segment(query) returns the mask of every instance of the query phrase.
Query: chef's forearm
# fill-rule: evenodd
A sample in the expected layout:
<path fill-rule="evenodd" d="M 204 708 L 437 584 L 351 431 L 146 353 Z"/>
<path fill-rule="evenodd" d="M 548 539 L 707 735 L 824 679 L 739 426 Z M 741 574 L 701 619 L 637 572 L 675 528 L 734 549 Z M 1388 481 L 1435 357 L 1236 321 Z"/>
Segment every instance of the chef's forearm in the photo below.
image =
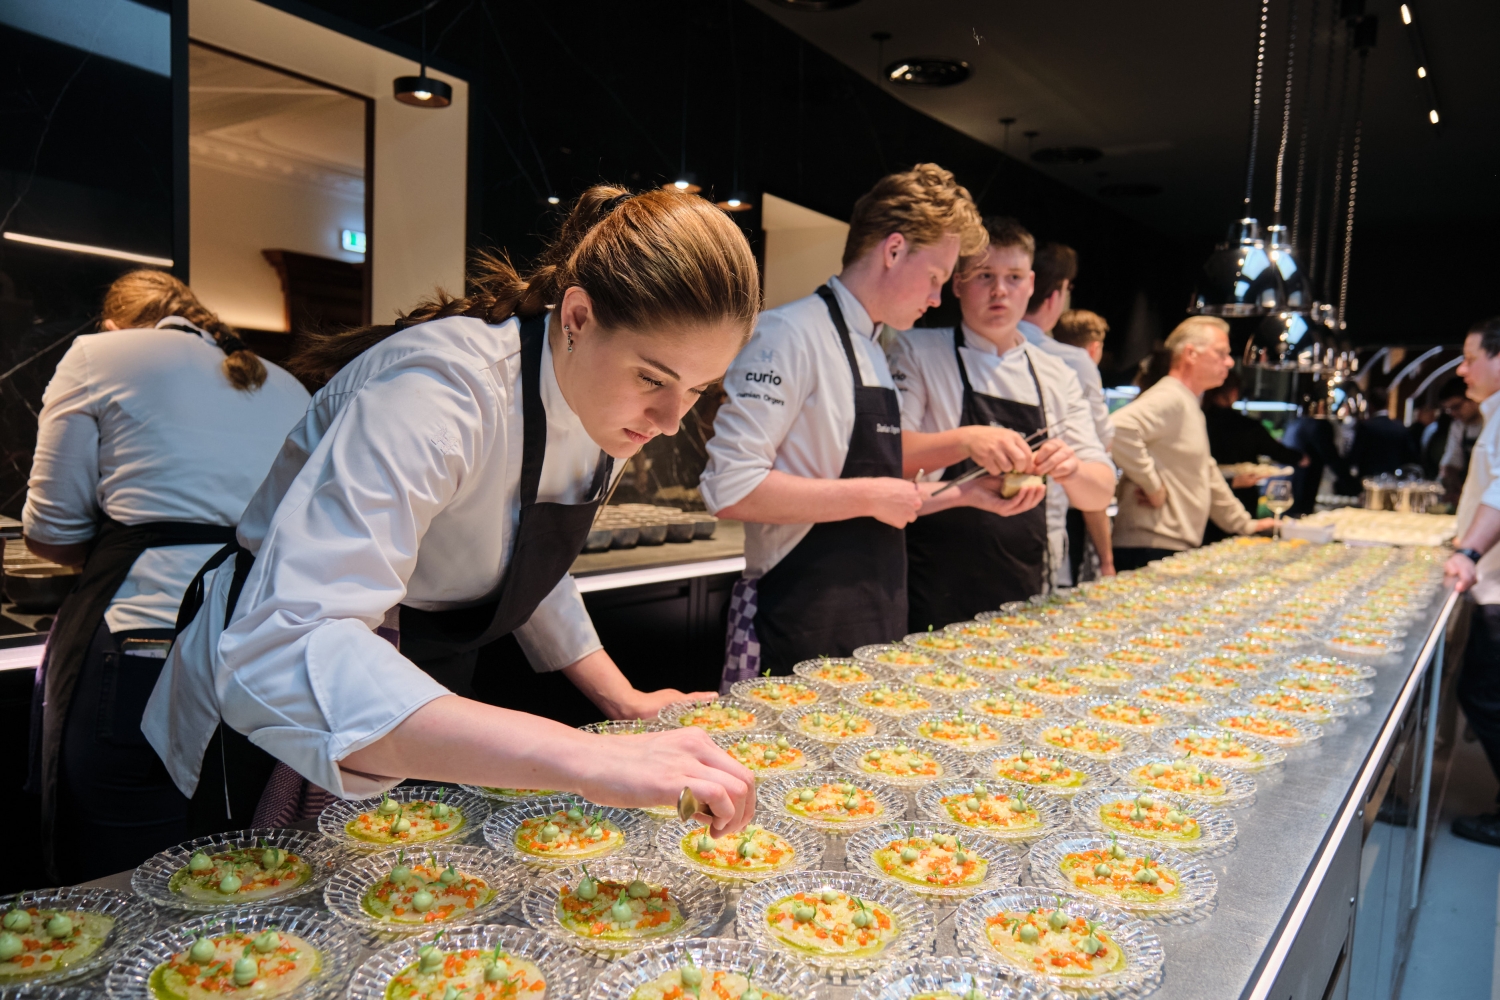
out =
<path fill-rule="evenodd" d="M 1112 534 L 1109 516 L 1105 510 L 1084 511 L 1083 516 L 1085 527 L 1099 557 L 1101 570 L 1110 573 L 1114 571 L 1112 552 Z"/>
<path fill-rule="evenodd" d="M 946 431 L 933 433 L 909 431 L 902 431 L 903 476 L 914 477 L 921 471 L 936 471 L 961 462 L 969 457 L 969 450 L 964 438 L 965 428 L 956 428 Z"/>
<path fill-rule="evenodd" d="M 635 692 L 633 684 L 626 678 L 612 658 L 601 648 L 590 653 L 561 671 L 609 719 L 629 718 L 627 703 Z"/>
<path fill-rule="evenodd" d="M 54 544 L 39 541 L 28 536 L 24 538 L 25 546 L 32 554 L 65 566 L 82 566 L 86 560 L 90 543 Z"/>
<path fill-rule="evenodd" d="M 1500 538 L 1500 511 L 1482 503 L 1477 507 L 1473 521 L 1463 537 L 1453 544 L 1455 549 L 1470 548 L 1486 554 Z"/>
<path fill-rule="evenodd" d="M 778 524 L 799 524 L 829 522 L 865 516 L 870 514 L 867 479 L 820 479 L 806 478 L 772 470 L 753 491 L 741 500 L 718 511 L 718 517 L 757 523 Z"/>
<path fill-rule="evenodd" d="M 1061 483 L 1071 506 L 1082 511 L 1101 511 L 1105 509 L 1114 495 L 1116 480 L 1114 469 L 1108 464 L 1100 462 L 1084 462 L 1079 465 L 1078 471 Z"/>

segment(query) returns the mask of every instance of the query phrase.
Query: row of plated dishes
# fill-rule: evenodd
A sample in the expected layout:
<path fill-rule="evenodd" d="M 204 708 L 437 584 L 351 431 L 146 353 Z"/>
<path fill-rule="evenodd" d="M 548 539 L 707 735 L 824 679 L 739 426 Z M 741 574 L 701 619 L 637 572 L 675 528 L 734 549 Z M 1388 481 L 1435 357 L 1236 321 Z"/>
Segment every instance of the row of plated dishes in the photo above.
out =
<path fill-rule="evenodd" d="M 862 972 L 865 1000 L 942 1000 L 1149 992 L 1161 980 L 1163 953 L 1154 925 L 1210 918 L 1218 884 L 1205 860 L 1234 850 L 1234 810 L 1254 806 L 1256 773 L 1286 765 L 1286 747 L 1321 736 L 1324 723 L 1368 693 L 1374 663 L 1293 650 L 1222 671 L 1242 683 L 1225 693 L 1173 674 L 1217 669 L 1201 648 L 1145 665 L 1111 690 L 1062 669 L 975 669 L 943 650 L 934 662 L 893 663 L 874 654 L 799 665 L 795 679 L 755 679 L 715 706 L 673 706 L 651 721 L 600 724 L 595 731 L 623 736 L 653 726 L 700 724 L 761 778 L 756 825 L 717 841 L 672 811 L 609 809 L 538 790 L 404 786 L 379 800 L 331 805 L 317 832 L 254 830 L 193 842 L 159 854 L 134 872 L 132 895 L 97 889 L 50 890 L 0 899 L 0 989 L 34 983 L 61 998 L 68 983 L 98 978 L 109 996 L 193 1000 L 228 996 L 472 1000 L 589 996 L 593 1000 L 709 1000 L 812 1000 L 829 968 Z M 1027 609 L 1050 623 L 1052 606 L 1120 607 L 1136 589 L 1177 599 L 1214 580 L 1197 606 L 1236 600 L 1240 631 L 1288 608 L 1320 609 L 1320 625 L 1385 629 L 1388 649 L 1435 585 L 1435 561 L 1424 553 L 1228 543 L 1172 560 L 1153 572 Z M 954 926 L 967 958 L 933 960 L 933 905 L 959 904 Z M 730 891 L 739 891 L 734 942 L 717 937 Z M 1203 695 L 1204 703 L 1149 698 L 1151 686 Z M 844 871 L 823 869 L 830 836 L 841 838 Z M 921 675 L 929 670 L 981 679 L 979 687 Z M 1299 678 L 1337 683 L 1339 691 L 1301 689 Z M 896 648 L 928 656 L 920 635 Z M 978 652 L 1017 656 L 992 644 Z"/>

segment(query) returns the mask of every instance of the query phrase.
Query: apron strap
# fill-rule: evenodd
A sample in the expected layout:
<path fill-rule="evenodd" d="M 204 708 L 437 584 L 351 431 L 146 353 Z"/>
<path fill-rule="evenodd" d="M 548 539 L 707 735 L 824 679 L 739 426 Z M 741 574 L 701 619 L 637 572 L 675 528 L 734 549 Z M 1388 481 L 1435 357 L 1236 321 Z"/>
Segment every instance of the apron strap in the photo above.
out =
<path fill-rule="evenodd" d="M 850 333 L 841 309 L 837 301 L 835 294 L 829 285 L 823 284 L 815 291 L 826 305 L 839 336 L 852 374 L 855 389 L 860 388 L 863 383 L 852 344 Z"/>
<path fill-rule="evenodd" d="M 966 367 L 959 349 L 966 346 L 966 340 L 961 323 L 954 326 L 954 353 L 958 371 L 961 381 L 966 405 L 973 391 Z"/>
<path fill-rule="evenodd" d="M 523 448 L 519 499 L 523 508 L 536 504 L 546 447 L 546 413 L 540 393 L 542 352 L 547 344 L 546 331 L 549 313 L 544 312 L 539 315 L 521 320 L 521 373 L 523 432 Z M 613 458 L 602 450 L 586 502 L 596 499 L 609 484 L 613 469 Z"/>

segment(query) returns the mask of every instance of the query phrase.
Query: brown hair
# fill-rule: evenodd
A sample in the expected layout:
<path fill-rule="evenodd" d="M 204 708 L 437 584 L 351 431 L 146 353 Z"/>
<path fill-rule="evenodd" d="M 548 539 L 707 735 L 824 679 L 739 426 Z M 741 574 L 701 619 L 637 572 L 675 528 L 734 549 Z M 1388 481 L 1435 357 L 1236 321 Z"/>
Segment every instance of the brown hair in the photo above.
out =
<path fill-rule="evenodd" d="M 1110 328 L 1106 320 L 1098 314 L 1088 310 L 1070 309 L 1061 314 L 1052 332 L 1053 338 L 1062 343 L 1081 348 L 1085 348 L 1090 344 L 1104 340 Z"/>
<path fill-rule="evenodd" d="M 242 391 L 252 391 L 264 385 L 267 374 L 264 364 L 239 338 L 236 331 L 204 306 L 186 284 L 165 271 L 138 268 L 116 279 L 104 295 L 101 320 L 110 320 L 123 329 L 151 328 L 165 318 L 176 316 L 209 333 L 226 356 L 222 364 L 222 371 L 233 387 Z"/>
<path fill-rule="evenodd" d="M 468 276 L 469 294 L 459 299 L 441 290 L 390 325 L 378 325 L 335 333 L 307 335 L 285 364 L 290 371 L 315 384 L 327 383 L 345 364 L 400 329 L 438 318 L 461 315 L 496 324 L 515 316 L 529 318 L 558 303 L 568 287 L 579 286 L 585 290 L 604 329 L 734 323 L 748 341 L 759 307 L 759 277 L 756 261 L 741 230 L 721 211 L 700 197 L 669 190 L 654 190 L 635 195 L 621 187 L 600 184 L 582 193 L 534 268 L 523 276 L 503 254 L 476 253 Z"/>
<path fill-rule="evenodd" d="M 886 176 L 856 202 L 851 217 L 842 263 L 847 266 L 864 255 L 894 233 L 900 233 L 916 248 L 931 246 L 950 234 L 959 236 L 961 257 L 975 255 L 987 245 L 987 237 L 978 211 L 967 189 L 956 183 L 952 173 L 934 164 L 922 163 L 907 171 Z"/>
<path fill-rule="evenodd" d="M 1065 245 L 1052 243 L 1045 245 L 1034 254 L 1033 265 L 1035 283 L 1033 293 L 1027 307 L 1027 313 L 1035 312 L 1047 298 L 1060 288 L 1065 281 L 1071 283 L 1076 281 L 1078 269 L 1078 257 L 1075 250 Z"/>

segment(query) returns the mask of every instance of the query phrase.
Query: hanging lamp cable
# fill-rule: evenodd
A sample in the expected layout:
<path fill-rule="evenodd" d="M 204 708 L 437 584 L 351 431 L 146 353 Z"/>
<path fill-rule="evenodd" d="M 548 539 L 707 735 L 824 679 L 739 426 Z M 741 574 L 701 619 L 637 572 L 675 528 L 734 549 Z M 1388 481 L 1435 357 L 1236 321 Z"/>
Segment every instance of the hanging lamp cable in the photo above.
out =
<path fill-rule="evenodd" d="M 1320 265 L 1322 241 L 1325 237 L 1323 226 L 1323 205 L 1329 137 L 1336 125 L 1331 115 L 1336 58 L 1340 51 L 1338 41 L 1341 24 L 1337 4 L 1330 4 L 1323 99 L 1319 117 L 1317 162 L 1313 172 L 1313 203 L 1310 213 L 1311 218 L 1309 248 L 1306 262 L 1309 268 L 1309 281 L 1315 285 L 1317 279 L 1323 275 L 1324 269 Z M 1327 295 L 1320 296 L 1320 301 L 1327 302 Z"/>
<path fill-rule="evenodd" d="M 1342 261 L 1337 322 L 1340 330 L 1344 330 L 1352 252 L 1352 237 L 1354 224 L 1360 157 L 1362 133 L 1362 103 L 1365 89 L 1368 49 L 1361 48 L 1359 52 L 1360 65 L 1355 106 L 1353 140 L 1351 156 L 1347 204 L 1344 227 Z"/>
<path fill-rule="evenodd" d="M 1349 45 L 1342 48 L 1342 75 L 1336 120 L 1338 132 L 1330 197 L 1329 217 L 1327 223 L 1327 249 L 1323 272 L 1324 283 L 1322 301 L 1327 304 L 1332 300 L 1335 263 L 1336 232 L 1343 202 L 1343 168 L 1347 137 L 1347 113 L 1349 83 L 1352 64 Z"/>
<path fill-rule="evenodd" d="M 1297 167 L 1294 191 L 1290 242 L 1295 247 L 1300 246 L 1302 211 L 1312 99 L 1310 90 L 1303 95 Z M 1313 0 L 1309 21 L 1308 44 L 1308 74 L 1312 72 L 1316 56 L 1316 28 L 1321 0 Z M 1325 81 L 1325 104 L 1328 85 Z"/>
<path fill-rule="evenodd" d="M 1282 217 L 1283 185 L 1284 169 L 1290 132 L 1296 47 L 1297 9 L 1297 0 L 1290 0 L 1288 11 L 1288 36 L 1286 72 L 1283 99 L 1283 120 L 1276 164 L 1273 209 L 1274 223 L 1280 226 Z"/>
<path fill-rule="evenodd" d="M 1269 6 L 1270 0 L 1262 0 L 1258 38 L 1251 121 L 1248 149 L 1245 193 L 1243 207 L 1243 216 L 1247 217 L 1251 216 L 1251 209 L 1258 142 L 1262 97 Z"/>

